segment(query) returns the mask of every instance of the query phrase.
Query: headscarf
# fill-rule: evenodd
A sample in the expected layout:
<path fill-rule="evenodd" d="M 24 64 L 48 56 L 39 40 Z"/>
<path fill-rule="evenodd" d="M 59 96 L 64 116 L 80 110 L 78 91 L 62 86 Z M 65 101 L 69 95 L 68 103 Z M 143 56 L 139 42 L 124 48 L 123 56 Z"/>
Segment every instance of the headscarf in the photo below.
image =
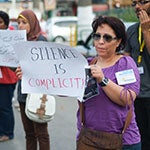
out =
<path fill-rule="evenodd" d="M 8 28 L 9 22 L 9 18 L 8 14 L 3 11 L 0 11 L 0 16 L 3 20 L 4 22 L 7 27 L 5 28 Z"/>
<path fill-rule="evenodd" d="M 30 30 L 28 34 L 27 35 L 27 40 L 32 41 L 38 40 L 37 39 L 41 32 L 41 28 L 38 20 L 35 14 L 32 10 L 25 10 L 23 11 L 19 14 L 18 18 L 21 18 L 25 20 L 29 23 L 30 27 Z"/>

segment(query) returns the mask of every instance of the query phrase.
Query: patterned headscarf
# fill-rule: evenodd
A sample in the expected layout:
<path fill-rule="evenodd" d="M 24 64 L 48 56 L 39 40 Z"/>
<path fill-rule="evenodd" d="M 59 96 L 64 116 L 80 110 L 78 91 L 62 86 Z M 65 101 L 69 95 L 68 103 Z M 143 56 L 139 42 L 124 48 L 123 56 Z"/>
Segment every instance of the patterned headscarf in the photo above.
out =
<path fill-rule="evenodd" d="M 27 35 L 27 40 L 32 41 L 38 40 L 37 39 L 41 32 L 41 28 L 38 20 L 35 14 L 32 10 L 26 10 L 22 11 L 19 15 L 18 18 L 21 18 L 25 20 L 29 23 L 30 27 L 30 31 Z"/>

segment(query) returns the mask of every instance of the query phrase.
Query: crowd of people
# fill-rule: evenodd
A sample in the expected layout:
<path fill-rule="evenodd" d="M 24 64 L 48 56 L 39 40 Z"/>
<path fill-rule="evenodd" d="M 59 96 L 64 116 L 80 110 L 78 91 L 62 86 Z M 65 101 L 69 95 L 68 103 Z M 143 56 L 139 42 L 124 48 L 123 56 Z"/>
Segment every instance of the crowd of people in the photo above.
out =
<path fill-rule="evenodd" d="M 90 66 L 92 77 L 96 79 L 97 82 L 98 94 L 83 102 L 78 101 L 79 107 L 77 114 L 77 128 L 78 130 L 76 142 L 76 150 L 100 150 L 105 148 L 100 143 L 101 140 L 100 131 L 104 133 L 110 133 L 122 135 L 122 144 L 120 149 L 119 147 L 112 148 L 116 150 L 149 150 L 150 146 L 150 79 L 149 81 L 150 73 L 150 1 L 132 0 L 132 4 L 139 20 L 139 22 L 132 25 L 126 30 L 124 24 L 119 18 L 110 16 L 99 16 L 94 19 L 92 23 L 93 34 L 91 35 L 93 39 L 93 43 L 97 53 L 95 57 L 86 58 Z M 12 100 L 16 86 L 18 82 L 17 91 L 17 99 L 19 102 L 21 117 L 25 133 L 26 145 L 26 150 L 37 150 L 38 144 L 40 150 L 50 150 L 50 140 L 47 123 L 39 123 L 32 121 L 26 116 L 25 111 L 26 100 L 27 94 L 21 93 L 21 81 L 23 73 L 21 68 L 19 65 L 13 72 L 9 67 L 1 66 L 0 64 L 0 143 L 14 138 L 14 118 L 12 106 Z M 38 20 L 34 12 L 30 10 L 23 10 L 18 16 L 17 21 L 19 30 L 26 30 L 27 41 L 48 41 L 41 33 L 41 28 Z M 7 30 L 9 25 L 9 17 L 6 12 L 0 11 L 0 29 Z M 130 115 L 130 119 L 126 122 L 128 115 Z"/>

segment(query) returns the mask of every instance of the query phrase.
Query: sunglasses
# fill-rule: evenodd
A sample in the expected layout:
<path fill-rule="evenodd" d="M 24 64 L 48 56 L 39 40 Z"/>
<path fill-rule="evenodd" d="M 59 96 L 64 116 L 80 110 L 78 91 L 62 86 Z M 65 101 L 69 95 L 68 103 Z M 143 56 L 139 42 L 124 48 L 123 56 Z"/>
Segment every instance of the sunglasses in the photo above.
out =
<path fill-rule="evenodd" d="M 142 5 L 149 3 L 150 1 L 133 1 L 131 5 L 133 6 L 131 7 L 135 7 L 137 4 Z"/>
<path fill-rule="evenodd" d="M 104 42 L 111 42 L 112 40 L 116 40 L 118 38 L 116 37 L 112 37 L 112 36 L 108 34 L 104 34 L 103 37 L 101 34 L 97 33 L 93 33 L 93 35 L 92 36 L 95 41 L 97 41 L 101 39 L 102 38 Z"/>

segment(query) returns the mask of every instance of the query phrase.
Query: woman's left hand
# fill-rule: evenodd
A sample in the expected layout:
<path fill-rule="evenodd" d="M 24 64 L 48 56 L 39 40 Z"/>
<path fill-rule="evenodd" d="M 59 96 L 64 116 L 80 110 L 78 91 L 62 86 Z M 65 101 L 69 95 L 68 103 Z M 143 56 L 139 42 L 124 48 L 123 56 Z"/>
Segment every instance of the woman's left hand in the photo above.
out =
<path fill-rule="evenodd" d="M 17 79 L 22 79 L 22 71 L 20 65 L 18 68 L 17 66 L 16 72 L 15 70 L 16 76 L 19 78 Z"/>

